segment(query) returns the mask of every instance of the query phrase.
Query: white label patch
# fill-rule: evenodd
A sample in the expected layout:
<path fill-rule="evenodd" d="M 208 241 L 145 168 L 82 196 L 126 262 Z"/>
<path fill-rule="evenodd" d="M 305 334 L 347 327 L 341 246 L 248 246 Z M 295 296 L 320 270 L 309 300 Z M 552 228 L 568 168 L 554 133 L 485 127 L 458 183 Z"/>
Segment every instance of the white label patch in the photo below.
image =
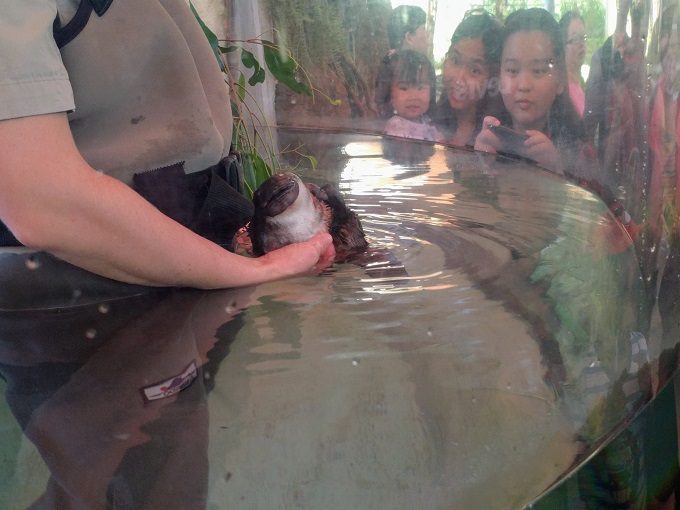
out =
<path fill-rule="evenodd" d="M 195 361 L 192 361 L 180 374 L 172 377 L 164 381 L 142 388 L 142 392 L 144 399 L 148 402 L 168 397 L 174 395 L 189 386 L 197 376 L 197 369 Z"/>

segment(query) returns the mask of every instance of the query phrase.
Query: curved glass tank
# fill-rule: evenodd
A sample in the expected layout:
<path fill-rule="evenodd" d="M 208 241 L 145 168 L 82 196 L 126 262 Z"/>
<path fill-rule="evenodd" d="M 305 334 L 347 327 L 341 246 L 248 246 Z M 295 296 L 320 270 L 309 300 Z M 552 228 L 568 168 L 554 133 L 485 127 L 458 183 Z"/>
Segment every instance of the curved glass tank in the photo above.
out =
<path fill-rule="evenodd" d="M 586 59 L 624 26 L 629 40 L 645 39 L 634 68 L 606 92 L 632 108 L 625 131 L 611 106 L 593 144 L 597 175 L 563 175 L 526 157 L 489 153 L 442 138 L 436 142 L 387 134 L 372 102 L 376 71 L 368 59 L 387 51 L 386 21 L 398 2 L 312 2 L 296 33 L 283 14 L 299 13 L 286 2 L 228 6 L 225 11 L 208 2 L 196 3 L 201 16 L 214 27 L 229 18 L 228 40 L 242 41 L 266 32 L 265 20 L 274 20 L 279 45 L 286 41 L 294 55 L 319 50 L 335 67 L 309 69 L 318 89 L 315 102 L 269 79 L 249 92 L 263 107 L 250 121 L 266 140 L 266 150 L 278 155 L 272 166 L 300 174 L 305 182 L 334 185 L 361 220 L 369 242 L 368 252 L 318 274 L 242 289 L 205 291 L 108 284 L 47 254 L 0 248 L 3 267 L 12 268 L 13 279 L 0 274 L 0 508 L 365 509 L 675 509 L 678 464 L 676 377 L 678 334 L 678 249 L 669 202 L 668 168 L 655 181 L 654 113 L 633 108 L 659 100 L 655 79 L 670 65 L 667 58 L 654 60 L 653 27 L 668 30 L 672 57 L 677 47 L 677 23 L 658 24 L 668 7 L 664 2 L 634 2 L 617 23 L 617 5 L 577 3 L 590 27 Z M 467 5 L 443 0 L 422 3 L 440 94 L 451 36 Z M 660 200 L 667 222 L 661 231 L 646 228 Z M 261 44 L 242 44 L 264 63 Z M 254 72 L 230 60 L 233 75 Z M 673 136 L 665 136 L 666 148 L 674 155 Z M 561 6 L 539 4 L 559 16 Z M 635 62 L 633 46 L 620 54 Z M 51 283 L 36 293 L 37 280 Z"/>

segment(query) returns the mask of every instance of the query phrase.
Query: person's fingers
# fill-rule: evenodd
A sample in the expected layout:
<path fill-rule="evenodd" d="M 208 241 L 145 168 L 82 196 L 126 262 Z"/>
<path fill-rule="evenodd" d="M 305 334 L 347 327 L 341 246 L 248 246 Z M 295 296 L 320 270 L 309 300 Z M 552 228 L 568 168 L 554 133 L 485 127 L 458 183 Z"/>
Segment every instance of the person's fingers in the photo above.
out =
<path fill-rule="evenodd" d="M 273 274 L 272 279 L 284 278 L 297 275 L 317 273 L 327 267 L 334 261 L 335 253 L 331 236 L 327 233 L 321 233 L 314 236 L 306 241 L 287 245 L 261 256 L 262 262 Z"/>
<path fill-rule="evenodd" d="M 498 138 L 489 128 L 491 126 L 496 126 L 500 125 L 500 121 L 496 118 L 492 116 L 485 116 L 483 120 L 482 129 L 475 139 L 475 144 L 474 146 L 475 150 L 492 153 L 496 153 L 498 149 L 503 145 Z"/>
<path fill-rule="evenodd" d="M 527 130 L 526 133 L 528 137 L 524 142 L 525 147 L 533 147 L 545 142 L 546 140 L 549 141 L 549 140 L 541 131 L 533 130 Z"/>
<path fill-rule="evenodd" d="M 495 148 L 491 145 L 487 143 L 477 142 L 474 147 L 475 150 L 490 153 L 495 153 L 497 152 Z"/>
<path fill-rule="evenodd" d="M 496 126 L 500 125 L 500 121 L 496 118 L 492 116 L 485 116 L 483 120 L 483 127 L 485 128 L 489 126 Z"/>
<path fill-rule="evenodd" d="M 325 249 L 326 245 L 332 244 L 332 238 L 330 234 L 326 232 L 322 232 L 314 235 L 309 241 L 316 246 L 321 249 Z"/>
<path fill-rule="evenodd" d="M 484 128 L 477 137 L 476 139 L 474 148 L 485 152 L 496 153 L 498 149 L 502 146 L 502 144 L 498 137 L 488 129 Z"/>
<path fill-rule="evenodd" d="M 319 259 L 327 255 L 330 250 L 334 256 L 334 251 L 332 238 L 329 233 L 321 233 L 316 235 L 309 239 L 308 243 L 312 245 L 316 251 Z"/>
<path fill-rule="evenodd" d="M 335 251 L 331 235 L 327 233 L 322 233 L 316 235 L 309 241 L 314 247 L 318 254 L 316 262 L 314 266 L 316 270 L 322 270 L 324 269 L 333 263 L 335 256 Z"/>

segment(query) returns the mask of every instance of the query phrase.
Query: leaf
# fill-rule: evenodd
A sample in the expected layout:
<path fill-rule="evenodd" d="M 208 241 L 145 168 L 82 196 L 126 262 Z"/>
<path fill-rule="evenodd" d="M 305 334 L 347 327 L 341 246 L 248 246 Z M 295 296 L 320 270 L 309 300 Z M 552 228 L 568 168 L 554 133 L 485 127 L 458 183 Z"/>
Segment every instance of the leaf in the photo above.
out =
<path fill-rule="evenodd" d="M 222 53 L 227 54 L 225 53 L 230 53 L 240 48 L 240 47 L 235 45 L 231 45 L 226 47 L 220 46 L 218 47 L 221 52 Z"/>
<path fill-rule="evenodd" d="M 253 154 L 253 163 L 255 172 L 255 176 L 256 188 L 269 178 L 272 174 L 272 170 L 259 154 Z"/>
<path fill-rule="evenodd" d="M 243 48 L 242 47 L 242 52 L 241 57 L 242 63 L 248 68 L 258 68 L 260 67 L 259 63 L 253 54 L 253 53 Z"/>
<path fill-rule="evenodd" d="M 245 187 L 249 195 L 248 199 L 252 199 L 252 195 L 257 186 L 253 161 L 251 153 L 242 153 L 242 159 L 244 174 L 244 179 Z"/>
<path fill-rule="evenodd" d="M 195 17 L 208 40 L 209 43 L 218 61 L 220 68 L 222 72 L 226 72 L 226 67 L 221 57 L 221 52 L 217 36 L 210 30 L 200 17 L 198 13 L 192 3 L 190 1 L 189 5 L 192 12 Z"/>
<path fill-rule="evenodd" d="M 249 85 L 253 86 L 259 83 L 263 83 L 265 80 L 266 74 L 264 69 L 260 67 L 255 72 L 252 77 L 248 80 Z"/>
<path fill-rule="evenodd" d="M 242 49 L 241 58 L 242 62 L 246 68 L 253 69 L 253 74 L 247 82 L 252 86 L 264 82 L 266 74 L 264 70 L 260 65 L 258 61 L 253 54 L 253 53 L 245 49 Z"/>
<path fill-rule="evenodd" d="M 312 155 L 306 155 L 306 158 L 309 160 L 312 170 L 314 170 L 316 169 L 318 164 L 318 160 Z"/>
<path fill-rule="evenodd" d="M 297 80 L 295 73 L 298 67 L 295 61 L 282 53 L 276 45 L 268 41 L 263 41 L 264 58 L 268 69 L 277 80 L 285 85 L 294 92 L 311 96 L 313 95 L 309 86 Z"/>
<path fill-rule="evenodd" d="M 241 102 L 242 101 L 243 101 L 245 97 L 246 91 L 245 79 L 245 75 L 241 73 L 237 85 L 238 89 L 237 90 L 237 94 Z"/>

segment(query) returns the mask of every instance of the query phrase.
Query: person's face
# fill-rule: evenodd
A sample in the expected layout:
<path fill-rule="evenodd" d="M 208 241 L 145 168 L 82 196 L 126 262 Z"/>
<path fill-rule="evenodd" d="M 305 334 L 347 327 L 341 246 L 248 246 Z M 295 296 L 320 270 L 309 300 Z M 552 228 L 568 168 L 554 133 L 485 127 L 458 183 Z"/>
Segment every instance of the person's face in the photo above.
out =
<path fill-rule="evenodd" d="M 475 108 L 480 99 L 484 96 L 490 73 L 485 57 L 484 47 L 481 38 L 463 38 L 456 42 L 452 47 L 443 65 L 443 83 L 445 92 L 452 109 L 456 111 L 468 111 Z"/>
<path fill-rule="evenodd" d="M 392 84 L 390 94 L 392 105 L 397 114 L 409 120 L 420 120 L 420 117 L 428 111 L 430 104 L 430 84 L 428 80 L 423 80 L 416 84 L 411 84 L 396 80 Z"/>
<path fill-rule="evenodd" d="M 428 39 L 428 34 L 424 25 L 420 25 L 415 31 L 407 33 L 403 41 L 402 49 L 410 49 L 427 55 L 429 42 Z"/>
<path fill-rule="evenodd" d="M 585 26 L 582 20 L 576 18 L 571 20 L 568 28 L 567 37 L 567 41 L 565 47 L 565 52 L 567 67 L 570 71 L 580 72 L 580 69 L 584 62 L 586 49 L 586 39 Z"/>
<path fill-rule="evenodd" d="M 552 43 L 545 33 L 537 31 L 522 31 L 514 33 L 508 37 L 503 48 L 501 60 L 500 81 L 502 99 L 513 120 L 513 128 L 521 130 L 531 129 L 542 130 L 546 127 L 550 110 L 557 95 L 563 93 L 564 87 L 557 67 Z"/>

